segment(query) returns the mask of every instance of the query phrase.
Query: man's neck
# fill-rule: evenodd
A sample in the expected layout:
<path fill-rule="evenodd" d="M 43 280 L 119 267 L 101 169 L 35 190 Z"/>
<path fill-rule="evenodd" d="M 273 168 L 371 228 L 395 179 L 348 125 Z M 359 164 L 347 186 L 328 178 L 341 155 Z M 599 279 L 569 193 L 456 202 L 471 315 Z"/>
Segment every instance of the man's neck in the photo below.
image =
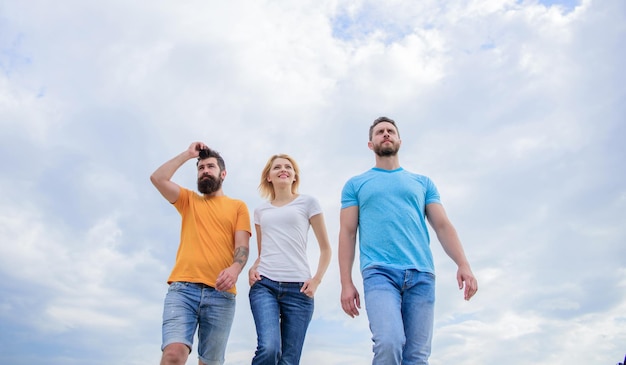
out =
<path fill-rule="evenodd" d="M 210 194 L 203 194 L 203 195 L 205 198 L 216 197 L 224 196 L 225 195 L 221 187 L 220 189 Z"/>
<path fill-rule="evenodd" d="M 376 155 L 376 162 L 375 167 L 380 169 L 387 170 L 394 170 L 400 168 L 399 159 L 397 155 L 391 156 L 380 156 Z"/>

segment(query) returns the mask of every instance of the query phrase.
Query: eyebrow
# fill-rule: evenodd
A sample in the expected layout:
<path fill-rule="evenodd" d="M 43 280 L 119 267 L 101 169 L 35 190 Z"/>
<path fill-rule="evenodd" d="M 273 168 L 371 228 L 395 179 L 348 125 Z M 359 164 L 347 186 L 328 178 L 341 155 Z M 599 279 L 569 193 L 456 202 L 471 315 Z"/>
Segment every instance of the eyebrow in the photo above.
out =
<path fill-rule="evenodd" d="M 395 134 L 395 129 L 391 127 L 387 128 L 381 128 L 376 130 L 376 133 L 378 133 L 386 131 L 394 132 Z"/>
<path fill-rule="evenodd" d="M 207 162 L 209 163 L 201 164 L 203 163 L 198 164 L 198 168 L 203 167 L 201 166 L 213 167 L 217 166 L 217 164 L 212 162 Z"/>

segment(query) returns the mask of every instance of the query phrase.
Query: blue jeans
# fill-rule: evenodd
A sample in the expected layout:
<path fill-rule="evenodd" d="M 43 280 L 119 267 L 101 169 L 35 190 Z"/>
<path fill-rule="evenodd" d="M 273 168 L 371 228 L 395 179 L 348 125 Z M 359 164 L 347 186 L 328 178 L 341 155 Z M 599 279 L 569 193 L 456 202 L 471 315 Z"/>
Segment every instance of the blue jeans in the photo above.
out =
<path fill-rule="evenodd" d="M 262 276 L 262 279 L 253 284 L 249 292 L 250 304 L 255 323 L 258 345 L 251 365 L 295 365 L 299 364 L 306 333 L 309 324 L 314 310 L 314 299 L 300 292 L 303 282 L 277 282 Z"/>
<path fill-rule="evenodd" d="M 162 350 L 168 345 L 174 343 L 181 343 L 187 345 L 191 351 L 194 333 L 198 328 L 198 349 L 199 359 L 206 365 L 220 365 L 224 363 L 225 351 L 235 312 L 235 295 L 231 293 L 218 291 L 213 288 L 203 284 L 184 282 L 172 282 L 169 287 L 164 303 L 162 334 Z"/>
<path fill-rule="evenodd" d="M 435 277 L 432 273 L 422 272 L 415 270 L 402 270 L 379 266 L 365 268 L 362 273 L 364 286 L 365 304 L 372 334 L 374 358 L 372 365 L 427 365 L 430 354 L 433 330 L 435 290 Z"/>

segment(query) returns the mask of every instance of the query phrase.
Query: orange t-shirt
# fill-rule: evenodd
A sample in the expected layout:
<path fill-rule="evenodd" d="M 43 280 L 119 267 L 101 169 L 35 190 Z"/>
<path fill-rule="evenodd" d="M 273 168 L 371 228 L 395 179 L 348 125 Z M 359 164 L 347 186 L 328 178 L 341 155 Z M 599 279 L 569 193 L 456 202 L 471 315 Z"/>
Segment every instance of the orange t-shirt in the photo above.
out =
<path fill-rule="evenodd" d="M 180 214 L 182 218 L 180 244 L 177 252 L 175 264 L 167 283 L 179 281 L 202 283 L 215 288 L 217 278 L 220 272 L 232 264 L 234 257 L 234 239 L 235 231 L 245 231 L 251 233 L 250 217 L 247 206 L 243 201 L 230 198 L 226 196 L 210 197 L 205 197 L 185 188 L 181 188 L 179 197 L 173 204 Z M 236 288 L 234 287 L 228 291 L 236 295 Z"/>

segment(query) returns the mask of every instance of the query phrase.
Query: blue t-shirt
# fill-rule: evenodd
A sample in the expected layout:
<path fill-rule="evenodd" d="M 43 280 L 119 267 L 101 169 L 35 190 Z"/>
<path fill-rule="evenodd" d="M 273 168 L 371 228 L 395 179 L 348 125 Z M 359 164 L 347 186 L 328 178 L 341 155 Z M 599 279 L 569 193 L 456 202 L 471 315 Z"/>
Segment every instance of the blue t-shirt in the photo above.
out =
<path fill-rule="evenodd" d="M 391 170 L 374 168 L 347 181 L 342 191 L 341 209 L 358 205 L 359 213 L 358 231 L 360 251 L 360 267 L 361 271 L 370 266 L 377 265 L 403 269 L 415 269 L 420 271 L 434 273 L 434 267 L 425 215 L 426 204 L 440 203 L 440 197 L 436 187 L 430 178 L 406 171 L 402 168 Z"/>

